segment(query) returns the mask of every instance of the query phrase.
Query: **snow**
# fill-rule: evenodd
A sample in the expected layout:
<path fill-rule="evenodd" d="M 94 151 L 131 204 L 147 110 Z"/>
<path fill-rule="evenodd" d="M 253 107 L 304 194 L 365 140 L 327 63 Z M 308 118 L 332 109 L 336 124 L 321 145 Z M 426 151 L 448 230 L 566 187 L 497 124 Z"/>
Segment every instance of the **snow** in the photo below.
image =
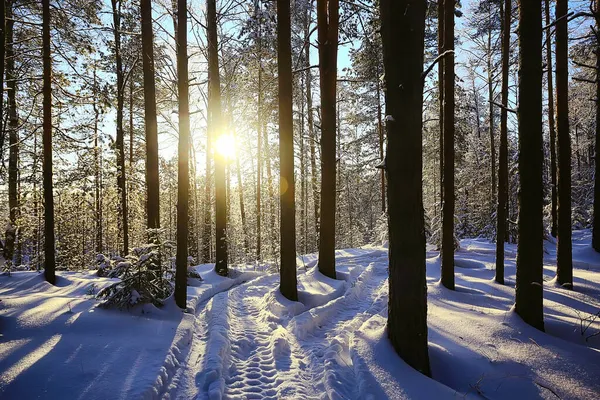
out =
<path fill-rule="evenodd" d="M 590 231 L 573 232 L 574 291 L 555 286 L 555 243 L 545 242 L 544 289 L 545 333 L 529 327 L 513 312 L 516 245 L 506 244 L 506 286 L 494 283 L 495 245 L 483 239 L 463 239 L 456 255 L 456 292 L 439 285 L 439 254 L 429 245 L 427 251 L 429 349 L 432 379 L 417 372 L 402 361 L 388 342 L 386 327 L 388 286 L 387 248 L 374 246 L 336 251 L 337 280 L 320 274 L 315 253 L 298 258 L 298 302 L 285 299 L 278 290 L 279 275 L 240 266 L 228 278 L 214 274 L 212 263 L 194 267 L 204 281 L 189 279 L 187 311 L 182 313 L 170 298 L 161 309 L 146 304 L 122 312 L 99 309 L 91 294 L 114 281 L 86 272 L 60 272 L 57 287 L 51 286 L 36 272 L 17 272 L 0 278 L 0 398 L 87 398 L 240 399 L 249 398 L 366 399 L 535 398 L 589 399 L 600 398 L 600 334 L 600 294 L 600 256 L 590 248 Z"/>

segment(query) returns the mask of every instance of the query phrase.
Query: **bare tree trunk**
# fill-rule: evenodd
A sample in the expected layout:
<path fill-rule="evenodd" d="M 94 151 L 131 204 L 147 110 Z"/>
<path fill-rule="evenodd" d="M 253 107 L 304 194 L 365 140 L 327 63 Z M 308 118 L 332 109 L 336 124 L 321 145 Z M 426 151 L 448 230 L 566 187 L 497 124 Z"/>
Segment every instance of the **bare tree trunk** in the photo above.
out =
<path fill-rule="evenodd" d="M 221 102 L 218 49 L 217 23 L 216 0 L 207 0 L 207 17 L 209 61 L 209 83 L 210 89 L 209 112 L 211 116 L 212 132 L 218 132 L 222 125 L 221 114 Z M 227 237 L 226 228 L 227 224 L 226 199 L 225 156 L 215 153 L 215 191 L 216 227 L 215 231 L 216 237 L 216 261 L 215 270 L 219 275 L 226 276 L 228 273 L 228 260 Z M 179 30 L 182 26 L 180 18 L 179 23 Z"/>
<path fill-rule="evenodd" d="M 558 20 L 556 28 L 556 102 L 558 167 L 558 199 L 557 220 L 558 224 L 557 253 L 557 282 L 565 288 L 573 288 L 573 282 L 571 227 L 571 144 L 569 122 L 569 109 L 568 89 L 569 85 L 568 68 L 568 32 L 567 19 L 563 17 L 568 13 L 568 0 L 556 0 L 556 20 Z"/>
<path fill-rule="evenodd" d="M 595 11 L 596 32 L 595 36 L 596 44 L 596 80 L 595 123 L 595 154 L 594 161 L 595 165 L 594 184 L 594 213 L 593 222 L 592 245 L 597 252 L 600 252 L 600 36 L 598 36 L 600 31 L 600 0 L 595 0 Z"/>
<path fill-rule="evenodd" d="M 260 2 L 256 1 L 255 12 L 258 19 L 257 46 L 258 44 L 258 86 L 257 90 L 258 94 L 257 113 L 257 177 L 256 200 L 257 217 L 256 224 L 256 236 L 257 240 L 256 255 L 256 259 L 260 262 L 262 258 L 262 232 L 261 228 L 262 210 L 262 188 L 261 184 L 262 176 L 262 136 L 263 116 L 262 105 L 263 87 L 262 76 L 263 72 L 262 61 L 262 19 L 260 7 Z"/>
<path fill-rule="evenodd" d="M 101 152 L 99 138 L 99 130 L 98 126 L 99 120 L 99 115 L 97 91 L 98 91 L 97 80 L 96 65 L 94 65 L 93 79 L 94 85 L 93 103 L 94 119 L 94 160 L 95 178 L 94 177 L 95 188 L 95 250 L 97 254 L 103 254 L 102 227 L 102 211 L 101 188 L 101 160 L 100 162 Z"/>
<path fill-rule="evenodd" d="M 115 141 L 117 153 L 117 184 L 120 202 L 121 225 L 123 236 L 123 247 L 121 251 L 121 255 L 127 255 L 129 250 L 129 239 L 127 199 L 125 161 L 123 121 L 124 97 L 124 78 L 121 53 L 120 32 L 121 27 L 120 18 L 120 4 L 119 0 L 111 0 L 113 17 L 114 31 L 114 47 L 116 63 L 117 87 L 117 106 L 116 139 Z"/>
<path fill-rule="evenodd" d="M 381 92 L 380 84 L 379 79 L 376 83 L 377 87 L 376 93 L 377 99 L 377 109 L 378 125 L 379 147 L 380 162 L 384 163 L 383 162 L 384 158 L 384 135 L 382 117 Z M 381 210 L 384 214 L 386 210 L 386 199 L 385 195 L 386 193 L 385 170 L 381 169 Z M 381 74 L 378 63 L 377 72 L 377 76 L 378 78 Z"/>
<path fill-rule="evenodd" d="M 6 49 L 6 76 L 8 92 L 8 124 L 9 146 L 8 185 L 9 213 L 10 222 L 6 228 L 6 232 L 4 250 L 4 259 L 12 262 L 14 257 L 14 249 L 17 232 L 17 221 L 19 212 L 17 182 L 18 184 L 18 156 L 19 150 L 18 123 L 19 125 L 17 110 L 16 97 L 17 87 L 15 71 L 14 34 L 13 5 L 13 1 L 9 1 L 6 10 L 6 39 L 7 44 Z"/>
<path fill-rule="evenodd" d="M 318 267 L 320 272 L 329 277 L 336 279 L 335 260 L 335 238 L 336 184 L 336 96 L 337 74 L 338 33 L 339 15 L 339 0 L 317 0 L 318 42 L 321 98 L 321 208 L 320 213 L 319 252 Z"/>
<path fill-rule="evenodd" d="M 515 310 L 525 322 L 543 331 L 543 221 L 542 213 L 543 203 L 543 188 L 542 175 L 543 171 L 542 98 L 542 33 L 541 2 L 529 1 L 520 1 L 519 6 L 519 81 L 518 90 L 519 106 L 517 115 L 519 124 L 519 174 L 520 180 L 519 203 L 517 266 L 516 279 L 516 299 Z"/>
<path fill-rule="evenodd" d="M 381 24 L 386 82 L 386 115 L 390 116 L 387 123 L 387 155 L 386 160 L 389 225 L 389 273 L 388 335 L 393 346 L 405 362 L 424 374 L 430 375 L 427 334 L 427 302 L 424 221 L 422 179 L 422 144 L 423 66 L 426 0 L 380 0 Z"/>
<path fill-rule="evenodd" d="M 186 305 L 187 289 L 188 238 L 189 232 L 188 226 L 189 222 L 189 159 L 190 137 L 189 102 L 188 64 L 187 45 L 187 0 L 178 0 L 178 20 L 177 47 L 177 74 L 178 78 L 179 122 L 178 167 L 177 227 L 177 242 L 175 288 L 175 301 L 180 308 L 185 309 Z"/>
<path fill-rule="evenodd" d="M 280 233 L 281 237 L 280 252 L 281 261 L 280 268 L 280 291 L 287 298 L 296 302 L 298 298 L 297 289 L 296 262 L 295 205 L 294 156 L 293 121 L 293 103 L 291 37 L 290 6 L 290 0 L 277 0 L 278 81 L 279 105 L 279 126 L 280 164 Z"/>
<path fill-rule="evenodd" d="M 553 77 L 553 72 L 551 42 L 550 30 L 546 30 L 547 39 L 546 40 L 546 58 L 548 73 L 548 119 L 550 142 L 551 181 L 551 235 L 555 238 L 557 235 L 557 175 L 556 152 L 556 137 L 554 115 L 554 100 Z M 546 25 L 550 25 L 550 0 L 545 0 L 545 17 Z"/>
<path fill-rule="evenodd" d="M 52 90 L 51 86 L 52 74 L 51 44 L 50 35 L 50 0 L 42 0 L 42 47 L 43 69 L 43 176 L 44 198 L 45 230 L 45 280 L 54 285 L 56 283 L 55 270 L 55 251 L 54 218 L 53 178 L 52 151 Z"/>
<path fill-rule="evenodd" d="M 502 75 L 501 98 L 503 107 L 501 108 L 499 162 L 497 216 L 496 241 L 496 262 L 495 281 L 504 285 L 504 260 L 505 256 L 504 245 L 506 233 L 507 221 L 508 174 L 508 129 L 507 125 L 508 89 L 511 24 L 511 15 L 512 7 L 511 0 L 505 0 L 501 3 L 502 23 Z"/>
<path fill-rule="evenodd" d="M 445 62 L 444 58 L 441 58 L 438 63 L 438 85 L 439 107 L 439 126 L 440 130 L 439 135 L 439 156 L 440 194 L 440 210 L 443 209 L 444 200 L 443 196 L 444 186 L 443 182 L 444 174 L 444 68 Z M 443 54 L 444 50 L 444 24 L 445 20 L 444 11 L 444 0 L 437 0 L 438 24 L 438 54 Z"/>
<path fill-rule="evenodd" d="M 492 54 L 492 43 L 491 39 L 492 35 L 491 27 L 488 33 L 488 55 L 487 59 L 488 87 L 489 119 L 490 150 L 491 172 L 491 201 L 492 207 L 495 202 L 496 196 L 496 155 L 494 133 L 495 129 L 494 122 L 494 106 L 493 75 Z M 490 20 L 492 17 L 490 14 Z"/>
<path fill-rule="evenodd" d="M 158 229 L 160 226 L 160 210 L 159 193 L 160 189 L 159 172 L 158 136 L 156 102 L 155 73 L 153 45 L 152 6 L 150 0 L 141 0 L 140 3 L 142 23 L 142 48 L 144 91 L 144 105 L 146 148 L 146 180 L 147 198 L 146 202 L 147 218 L 147 229 Z M 154 240 L 150 236 L 149 240 Z M 176 46 L 178 50 L 180 46 Z"/>
<path fill-rule="evenodd" d="M 454 271 L 454 248 L 455 244 L 454 233 L 454 212 L 455 204 L 454 181 L 454 110 L 455 106 L 454 89 L 455 80 L 454 65 L 454 53 L 445 56 L 444 67 L 444 172 L 443 178 L 444 184 L 443 194 L 444 193 L 442 233 L 441 268 L 441 283 L 446 287 L 453 290 L 455 286 Z M 454 50 L 454 12 L 455 0 L 444 0 L 444 51 Z"/>

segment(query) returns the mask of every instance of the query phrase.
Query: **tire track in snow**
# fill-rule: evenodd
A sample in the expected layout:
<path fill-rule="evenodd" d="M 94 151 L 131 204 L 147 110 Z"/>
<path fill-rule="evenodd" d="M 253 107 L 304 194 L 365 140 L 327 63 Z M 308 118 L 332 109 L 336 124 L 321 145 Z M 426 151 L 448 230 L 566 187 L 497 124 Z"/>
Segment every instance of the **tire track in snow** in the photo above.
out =
<path fill-rule="evenodd" d="M 383 311 L 387 306 L 387 254 L 382 251 L 382 255 L 372 256 L 372 261 L 350 286 L 344 295 L 322 306 L 311 310 L 296 317 L 290 321 L 289 328 L 299 339 L 305 352 L 310 355 L 311 376 L 319 379 L 315 387 L 314 397 L 321 397 L 324 392 L 329 399 L 355 398 L 358 386 L 358 378 L 355 373 L 350 353 L 354 333 L 370 317 Z M 358 264 L 362 261 L 367 261 L 358 258 L 349 262 Z"/>

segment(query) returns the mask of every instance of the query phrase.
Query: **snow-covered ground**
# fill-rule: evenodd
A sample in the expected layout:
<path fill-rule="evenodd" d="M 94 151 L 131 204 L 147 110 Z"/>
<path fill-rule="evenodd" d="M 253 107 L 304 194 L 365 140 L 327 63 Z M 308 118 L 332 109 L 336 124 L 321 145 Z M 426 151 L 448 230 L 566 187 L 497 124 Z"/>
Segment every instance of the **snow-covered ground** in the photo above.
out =
<path fill-rule="evenodd" d="M 188 288 L 188 313 L 180 312 L 171 301 L 162 310 L 149 305 L 122 312 L 98 309 L 92 294 L 111 281 L 88 273 L 60 273 L 57 287 L 50 286 L 36 272 L 20 272 L 0 278 L 0 398 L 98 399 L 139 398 L 191 399 L 281 399 L 364 399 L 523 398 L 600 399 L 600 333 L 600 294 L 600 256 L 591 249 L 589 231 L 574 232 L 575 291 L 569 291 L 554 285 L 555 245 L 546 242 L 544 301 L 546 334 L 529 327 L 513 313 L 516 246 L 507 244 L 506 286 L 494 284 L 494 244 L 478 239 L 463 240 L 456 256 L 456 292 L 439 286 L 439 253 L 428 250 L 427 259 L 429 341 L 433 380 L 410 369 L 394 352 L 386 338 L 387 274 L 387 250 L 378 246 L 337 251 L 338 280 L 329 279 L 316 271 L 314 254 L 299 260 L 299 302 L 289 302 L 278 293 L 278 275 L 241 268 L 234 278 L 222 278 L 212 273 L 210 264 L 196 267 L 205 280 Z"/>

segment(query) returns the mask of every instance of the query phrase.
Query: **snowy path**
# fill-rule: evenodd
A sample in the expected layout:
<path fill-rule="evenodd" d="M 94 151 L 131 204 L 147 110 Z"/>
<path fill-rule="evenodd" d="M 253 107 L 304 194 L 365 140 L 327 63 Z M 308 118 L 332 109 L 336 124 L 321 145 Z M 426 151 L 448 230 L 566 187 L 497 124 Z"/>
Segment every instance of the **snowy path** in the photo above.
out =
<path fill-rule="evenodd" d="M 344 254 L 337 258 L 341 278 L 346 278 L 346 289 L 336 298 L 317 307 L 304 311 L 302 305 L 296 303 L 296 317 L 274 315 L 269 304 L 277 301 L 278 275 L 266 275 L 239 285 L 210 299 L 197 315 L 194 340 L 187 360 L 171 383 L 164 398 L 189 399 L 239 398 L 250 399 L 304 398 L 349 398 L 356 392 L 358 383 L 353 371 L 350 350 L 353 334 L 369 317 L 382 311 L 385 307 L 387 291 L 387 264 L 385 250 L 352 255 Z M 300 274 L 299 279 L 302 284 L 308 274 Z"/>

